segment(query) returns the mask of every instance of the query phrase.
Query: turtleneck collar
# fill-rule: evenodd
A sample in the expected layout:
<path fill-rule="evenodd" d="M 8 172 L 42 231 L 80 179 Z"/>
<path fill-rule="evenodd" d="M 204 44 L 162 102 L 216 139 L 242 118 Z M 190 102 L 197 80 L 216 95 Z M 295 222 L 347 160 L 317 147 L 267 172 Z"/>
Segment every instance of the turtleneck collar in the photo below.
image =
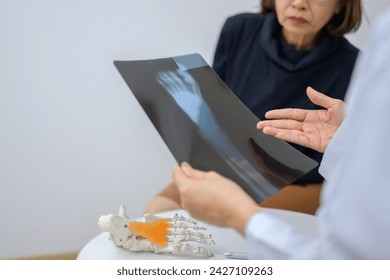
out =
<path fill-rule="evenodd" d="M 264 24 L 259 35 L 260 46 L 273 61 L 286 70 L 293 71 L 302 70 L 324 59 L 336 50 L 338 42 L 338 37 L 332 36 L 327 32 L 323 32 L 317 42 L 316 46 L 312 50 L 302 51 L 298 50 L 287 44 L 283 38 L 281 32 L 281 27 L 277 20 L 275 13 L 269 13 L 264 16 Z"/>

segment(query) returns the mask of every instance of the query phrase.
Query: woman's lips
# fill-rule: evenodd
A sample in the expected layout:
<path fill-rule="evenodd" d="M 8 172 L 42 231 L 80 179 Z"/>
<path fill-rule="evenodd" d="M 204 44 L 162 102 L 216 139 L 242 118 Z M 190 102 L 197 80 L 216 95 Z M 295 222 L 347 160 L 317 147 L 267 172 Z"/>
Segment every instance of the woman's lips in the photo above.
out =
<path fill-rule="evenodd" d="M 304 18 L 298 17 L 289 17 L 287 18 L 295 24 L 300 25 L 298 24 L 303 24 L 307 22 Z"/>

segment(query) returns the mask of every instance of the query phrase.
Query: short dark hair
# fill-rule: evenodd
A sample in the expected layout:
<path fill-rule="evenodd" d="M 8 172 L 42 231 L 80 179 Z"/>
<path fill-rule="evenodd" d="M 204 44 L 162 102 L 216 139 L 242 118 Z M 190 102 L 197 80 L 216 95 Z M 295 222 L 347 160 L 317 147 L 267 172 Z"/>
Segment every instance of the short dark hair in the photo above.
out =
<path fill-rule="evenodd" d="M 329 33 L 335 36 L 340 36 L 348 33 L 352 31 L 356 31 L 360 26 L 362 21 L 362 5 L 361 0 L 338 0 L 340 3 L 340 12 L 334 15 L 329 22 L 325 27 Z M 271 13 L 275 13 L 275 0 L 261 0 L 261 14 Z"/>

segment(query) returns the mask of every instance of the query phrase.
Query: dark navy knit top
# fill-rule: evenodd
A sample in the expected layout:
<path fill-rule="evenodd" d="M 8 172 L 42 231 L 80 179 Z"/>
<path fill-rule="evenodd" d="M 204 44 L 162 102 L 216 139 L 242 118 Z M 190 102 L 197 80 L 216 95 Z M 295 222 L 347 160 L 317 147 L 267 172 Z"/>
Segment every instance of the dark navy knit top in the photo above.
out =
<path fill-rule="evenodd" d="M 306 95 L 306 88 L 309 86 L 334 98 L 344 99 L 356 59 L 359 51 L 343 37 L 336 37 L 324 32 L 318 40 L 316 46 L 308 51 L 299 51 L 288 45 L 281 36 L 281 28 L 274 13 L 269 13 L 265 15 L 255 14 L 242 14 L 231 17 L 224 24 L 215 53 L 213 68 L 229 87 L 254 114 L 260 119 L 264 119 L 264 115 L 268 110 L 282 108 L 297 108 L 314 109 L 319 107 L 312 104 Z M 299 184 L 318 183 L 324 180 L 318 172 L 318 167 L 294 183 Z M 322 158 L 322 154 L 310 149 L 294 145 L 298 149 L 310 157 L 320 162 Z"/>

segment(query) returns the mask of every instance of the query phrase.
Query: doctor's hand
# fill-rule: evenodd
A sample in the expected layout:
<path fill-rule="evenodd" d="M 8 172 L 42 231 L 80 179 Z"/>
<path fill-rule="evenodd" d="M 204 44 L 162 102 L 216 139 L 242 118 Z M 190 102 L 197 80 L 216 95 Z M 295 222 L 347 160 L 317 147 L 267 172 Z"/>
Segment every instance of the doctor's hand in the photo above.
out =
<path fill-rule="evenodd" d="M 344 119 L 345 103 L 341 100 L 332 98 L 313 89 L 314 88 L 308 87 L 307 94 L 310 100 L 315 104 L 325 108 L 320 110 L 286 109 L 272 110 L 267 112 L 265 116 L 268 120 L 261 121 L 257 124 L 257 128 L 262 130 L 266 134 L 274 136 L 280 139 L 307 147 L 323 153 Z"/>
<path fill-rule="evenodd" d="M 256 202 L 249 197 L 237 184 L 215 172 L 205 172 L 194 169 L 186 162 L 175 168 L 173 175 L 174 182 L 177 187 L 180 194 L 181 207 L 186 210 L 195 218 L 218 226 L 235 228 L 240 234 L 244 234 L 246 225 L 252 215 L 256 213 L 260 209 Z"/>

